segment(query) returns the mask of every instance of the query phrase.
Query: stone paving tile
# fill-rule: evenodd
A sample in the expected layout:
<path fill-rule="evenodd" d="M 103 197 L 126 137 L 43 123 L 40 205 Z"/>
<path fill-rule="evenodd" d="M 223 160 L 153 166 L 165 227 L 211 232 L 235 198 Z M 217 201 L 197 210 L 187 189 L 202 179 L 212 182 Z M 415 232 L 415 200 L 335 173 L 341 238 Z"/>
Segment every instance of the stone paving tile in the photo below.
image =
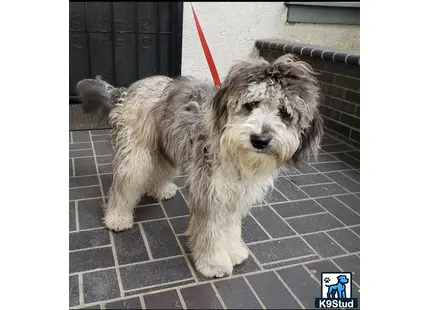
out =
<path fill-rule="evenodd" d="M 322 172 L 328 172 L 346 170 L 351 170 L 352 168 L 346 164 L 340 161 L 336 162 L 318 163 L 310 164 L 319 171 Z"/>
<path fill-rule="evenodd" d="M 174 281 L 184 280 L 192 277 L 192 275 L 184 257 L 179 257 L 175 258 L 171 258 L 163 260 L 152 261 L 144 263 L 125 266 L 126 267 L 120 267 L 120 271 L 122 283 L 124 290 L 128 290 L 163 284 Z"/>
<path fill-rule="evenodd" d="M 79 305 L 79 288 L 78 275 L 72 275 L 70 276 L 69 277 L 69 305 L 70 307 Z"/>
<path fill-rule="evenodd" d="M 332 240 L 327 234 L 323 233 L 315 233 L 317 234 L 312 234 L 304 236 L 304 238 L 313 249 L 322 257 L 329 257 L 341 255 L 347 253 L 343 249 Z"/>
<path fill-rule="evenodd" d="M 351 227 L 351 231 L 352 230 L 358 235 L 360 235 L 360 226 L 354 226 L 356 227 Z"/>
<path fill-rule="evenodd" d="M 161 220 L 157 221 L 145 222 L 141 224 L 145 233 L 146 237 L 148 241 L 148 245 L 154 259 L 166 257 L 179 255 L 182 253 L 178 244 L 175 236 L 167 220 Z"/>
<path fill-rule="evenodd" d="M 360 250 L 360 238 L 350 230 L 345 228 L 343 229 L 335 230 L 327 232 L 328 235 L 332 238 L 341 246 L 349 252 L 359 252 Z M 334 256 L 336 255 L 331 255 Z"/>
<path fill-rule="evenodd" d="M 189 220 L 189 216 L 182 216 L 184 217 L 179 217 L 171 219 L 170 222 L 172 225 L 175 234 L 184 234 L 188 226 Z"/>
<path fill-rule="evenodd" d="M 349 155 L 347 155 L 351 153 L 336 153 L 331 155 L 333 155 L 333 156 L 347 164 L 352 167 L 356 169 L 360 169 L 360 161 L 353 157 Z"/>
<path fill-rule="evenodd" d="M 332 259 L 333 262 L 337 264 L 340 268 L 340 269 L 345 270 L 352 272 L 353 276 L 353 280 L 359 285 L 360 285 L 360 258 L 356 255 L 349 255 L 351 256 L 346 256 L 338 258 Z"/>
<path fill-rule="evenodd" d="M 141 231 L 139 226 L 135 224 L 131 229 L 124 231 L 118 232 L 113 234 L 113 238 L 115 245 L 117 254 L 118 264 L 121 265 L 135 263 L 149 260 L 149 257 Z"/>
<path fill-rule="evenodd" d="M 303 175 L 291 176 L 287 178 L 293 183 L 298 186 L 309 185 L 316 184 L 329 183 L 334 182 L 322 174 L 318 173 L 316 174 L 311 174 Z"/>
<path fill-rule="evenodd" d="M 217 296 L 215 292 L 210 284 L 204 284 L 200 285 L 184 288 L 180 290 L 181 294 L 186 305 L 188 309 L 221 309 L 222 307 L 220 301 Z"/>
<path fill-rule="evenodd" d="M 146 205 L 140 206 L 135 208 L 134 213 L 134 221 L 137 222 L 152 220 L 158 219 L 165 218 L 165 217 L 164 213 L 160 204 L 155 204 L 157 205 Z"/>
<path fill-rule="evenodd" d="M 243 219 L 242 224 L 242 236 L 243 240 L 247 243 L 255 242 L 264 240 L 268 240 L 270 238 L 260 225 L 258 225 L 256 221 L 250 216 L 248 215 Z"/>
<path fill-rule="evenodd" d="M 249 245 L 249 247 L 261 264 L 271 263 L 282 260 L 294 258 L 309 255 L 314 253 L 306 244 L 303 240 L 297 237 L 284 239 L 268 241 L 256 244 Z"/>
<path fill-rule="evenodd" d="M 348 170 L 346 171 L 342 171 L 342 173 L 346 175 L 358 183 L 360 182 L 360 175 L 359 171 L 355 170 Z"/>
<path fill-rule="evenodd" d="M 88 142 L 92 141 L 90 140 L 89 131 L 73 131 L 72 133 L 71 131 L 73 143 Z"/>
<path fill-rule="evenodd" d="M 80 149 L 76 150 L 70 150 L 69 153 L 69 158 L 74 158 L 89 157 L 93 157 L 94 155 L 94 154 L 92 149 Z"/>
<path fill-rule="evenodd" d="M 88 248 L 97 247 L 108 245 L 110 245 L 110 239 L 108 229 L 103 228 L 101 229 L 92 230 L 86 231 L 81 231 L 69 234 L 69 250 L 76 250 Z"/>
<path fill-rule="evenodd" d="M 329 213 L 323 213 L 301 217 L 285 219 L 291 226 L 294 229 L 300 234 L 304 234 L 314 232 L 322 231 L 330 229 L 338 228 L 344 226 L 344 225 Z"/>
<path fill-rule="evenodd" d="M 76 176 L 92 175 L 97 174 L 95 163 L 95 161 L 93 157 L 86 157 L 84 158 L 74 158 L 75 177 Z"/>
<path fill-rule="evenodd" d="M 110 309 L 114 310 L 123 309 L 143 309 L 139 298 L 137 297 L 133 298 L 131 298 L 108 303 L 105 304 L 105 309 L 111 310 Z"/>
<path fill-rule="evenodd" d="M 87 176 L 73 177 L 69 178 L 69 188 L 85 187 L 90 186 L 99 186 L 99 180 L 97 175 L 93 175 L 91 176 Z"/>
<path fill-rule="evenodd" d="M 228 310 L 229 309 L 261 309 L 261 306 L 248 285 L 243 278 L 236 278 L 220 281 L 215 283 L 215 286 Z"/>
<path fill-rule="evenodd" d="M 105 227 L 103 223 L 103 203 L 102 199 L 89 199 L 87 200 L 83 200 L 77 201 L 77 210 L 79 227 L 82 231 L 82 229 L 88 229 Z"/>
<path fill-rule="evenodd" d="M 77 200 L 84 199 L 101 197 L 102 196 L 99 185 L 95 185 L 97 186 L 84 187 L 76 188 L 69 189 L 69 200 Z"/>
<path fill-rule="evenodd" d="M 71 201 L 69 201 L 69 232 L 77 230 L 76 229 L 76 215 L 75 202 Z"/>
<path fill-rule="evenodd" d="M 84 271 L 88 271 L 96 269 L 101 268 L 113 267 L 115 265 L 114 260 L 112 249 L 111 247 L 105 247 L 101 248 L 87 249 L 81 251 L 69 252 L 69 273 L 75 273 Z"/>
<path fill-rule="evenodd" d="M 320 197 L 324 197 L 339 194 L 347 193 L 347 190 L 341 187 L 339 184 L 335 183 L 330 183 L 328 184 L 312 185 L 304 187 L 301 187 L 302 190 L 311 197 L 313 198 Z"/>
<path fill-rule="evenodd" d="M 255 218 L 265 229 L 267 233 L 269 233 L 270 237 L 275 238 L 285 237 L 295 235 L 295 233 L 282 218 L 277 215 L 276 213 L 266 206 L 261 207 L 254 207 L 251 211 Z"/>
<path fill-rule="evenodd" d="M 356 182 L 347 176 L 340 172 L 332 172 L 330 173 L 325 173 L 325 175 L 344 188 L 349 191 L 354 193 L 355 192 L 359 192 L 360 190 L 360 184 Z"/>
<path fill-rule="evenodd" d="M 313 309 L 315 302 L 315 296 L 319 296 L 321 290 L 320 286 L 302 266 L 297 266 L 295 267 L 287 268 L 276 271 L 279 275 L 301 302 L 302 302 L 306 309 Z"/>
<path fill-rule="evenodd" d="M 335 198 L 339 200 L 356 212 L 359 213 L 360 213 L 360 200 L 357 196 L 350 194 L 348 195 L 343 195 L 335 196 Z"/>
<path fill-rule="evenodd" d="M 272 206 L 278 214 L 284 218 L 287 218 L 297 216 L 307 215 L 317 213 L 325 212 L 325 210 L 313 200 L 305 200 L 288 203 L 277 204 Z"/>
<path fill-rule="evenodd" d="M 301 307 L 288 290 L 279 279 L 275 273 L 271 271 L 259 274 L 247 276 L 248 281 L 264 305 L 268 309 L 300 309 Z"/>
<path fill-rule="evenodd" d="M 321 198 L 316 200 L 319 204 L 334 216 L 345 224 L 345 225 L 350 226 L 360 224 L 360 216 L 351 209 L 337 199 L 333 197 L 328 197 L 326 198 Z"/>
<path fill-rule="evenodd" d="M 83 276 L 83 290 L 84 302 L 88 303 L 106 300 L 116 298 L 120 296 L 120 290 L 117 275 L 114 269 L 110 269 L 108 270 L 99 271 L 84 273 Z"/>
<path fill-rule="evenodd" d="M 285 178 L 279 178 L 279 179 L 275 181 L 275 187 L 290 200 L 296 200 L 309 198 L 307 194 L 304 193 L 301 189 L 296 186 L 290 181 Z"/>
<path fill-rule="evenodd" d="M 147 295 L 143 297 L 147 309 L 183 309 L 182 305 L 177 292 L 175 291 L 177 290 L 171 290 L 169 291 L 168 291 L 152 294 Z"/>

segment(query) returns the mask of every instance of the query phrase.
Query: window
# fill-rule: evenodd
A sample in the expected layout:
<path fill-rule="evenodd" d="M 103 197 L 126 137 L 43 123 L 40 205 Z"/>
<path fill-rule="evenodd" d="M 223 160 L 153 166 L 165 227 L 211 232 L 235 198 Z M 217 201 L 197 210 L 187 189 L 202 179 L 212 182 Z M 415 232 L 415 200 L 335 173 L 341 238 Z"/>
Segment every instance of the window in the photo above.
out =
<path fill-rule="evenodd" d="M 284 5 L 288 8 L 287 19 L 287 23 L 308 23 L 331 24 L 341 24 L 360 25 L 360 2 L 284 2 Z"/>

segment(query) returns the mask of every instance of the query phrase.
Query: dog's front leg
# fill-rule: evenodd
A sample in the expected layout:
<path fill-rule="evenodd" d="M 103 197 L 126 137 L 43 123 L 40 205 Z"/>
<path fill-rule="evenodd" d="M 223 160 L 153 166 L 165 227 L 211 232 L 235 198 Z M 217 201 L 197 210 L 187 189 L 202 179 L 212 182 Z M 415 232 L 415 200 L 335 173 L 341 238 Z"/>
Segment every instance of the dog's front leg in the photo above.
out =
<path fill-rule="evenodd" d="M 229 236 L 230 228 L 228 222 L 228 217 L 222 205 L 207 204 L 208 198 L 204 202 L 200 199 L 193 198 L 190 192 L 189 206 L 190 204 L 190 222 L 186 233 L 188 236 L 188 244 L 197 270 L 207 277 L 220 277 L 231 274 L 233 270 L 233 263 L 230 257 Z"/>
<path fill-rule="evenodd" d="M 229 235 L 227 239 L 227 247 L 229 254 L 231 260 L 234 266 L 239 264 L 249 257 L 249 252 L 247 247 L 242 239 L 241 233 L 242 219 L 242 215 L 238 214 L 231 217 L 231 221 L 228 222 L 229 228 Z"/>

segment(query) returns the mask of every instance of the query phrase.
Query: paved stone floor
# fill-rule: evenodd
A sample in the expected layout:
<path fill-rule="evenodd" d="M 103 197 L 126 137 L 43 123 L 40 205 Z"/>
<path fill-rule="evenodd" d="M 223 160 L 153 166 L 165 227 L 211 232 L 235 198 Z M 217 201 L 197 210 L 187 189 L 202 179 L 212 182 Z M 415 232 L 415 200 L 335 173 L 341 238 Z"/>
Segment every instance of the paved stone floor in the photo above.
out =
<path fill-rule="evenodd" d="M 330 271 L 351 271 L 353 278 L 353 297 L 360 297 L 360 195 L 359 150 L 328 136 L 324 137 L 322 151 L 317 161 L 312 161 L 299 169 L 294 169 L 276 182 L 276 188 L 266 200 L 265 205 L 255 207 L 243 223 L 243 236 L 252 254 L 241 266 L 235 267 L 233 276 L 220 279 L 208 279 L 196 272 L 190 259 L 184 234 L 188 219 L 188 214 L 182 176 L 175 181 L 181 188 L 174 198 L 160 203 L 149 198 L 143 198 L 136 210 L 134 227 L 126 232 L 112 233 L 103 227 L 101 204 L 107 193 L 112 177 L 112 150 L 106 140 L 107 130 L 69 132 L 70 151 L 69 166 L 69 306 L 76 309 L 197 309 L 219 309 L 260 308 L 305 309 L 314 308 L 314 299 L 320 297 L 320 273 Z"/>

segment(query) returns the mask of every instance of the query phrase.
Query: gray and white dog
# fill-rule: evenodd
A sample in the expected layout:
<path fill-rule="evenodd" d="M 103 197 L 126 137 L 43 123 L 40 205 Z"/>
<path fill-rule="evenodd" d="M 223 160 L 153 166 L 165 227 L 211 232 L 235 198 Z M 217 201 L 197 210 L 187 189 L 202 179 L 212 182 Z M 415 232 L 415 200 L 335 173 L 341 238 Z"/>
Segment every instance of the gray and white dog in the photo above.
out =
<path fill-rule="evenodd" d="M 112 128 L 111 135 L 114 148 L 113 171 L 113 181 L 109 193 L 109 200 L 105 210 L 104 222 L 109 229 L 119 231 L 131 228 L 133 224 L 133 209 L 144 193 L 161 201 L 175 196 L 177 187 L 172 181 L 179 171 L 186 172 L 190 218 L 187 234 L 192 255 L 197 270 L 207 277 L 221 277 L 232 272 L 234 266 L 243 262 L 249 255 L 247 247 L 241 237 L 241 221 L 253 205 L 260 204 L 282 168 L 299 163 L 318 151 L 323 131 L 323 122 L 318 110 L 320 98 L 320 89 L 311 67 L 289 55 L 285 55 L 270 63 L 262 59 L 244 60 L 233 65 L 220 88 L 194 78 L 184 76 L 174 79 L 164 76 L 154 76 L 137 81 L 127 88 L 115 88 L 99 78 L 82 80 L 77 85 L 77 90 L 83 101 L 87 112 L 101 111 L 109 114 L 109 122 Z"/>

